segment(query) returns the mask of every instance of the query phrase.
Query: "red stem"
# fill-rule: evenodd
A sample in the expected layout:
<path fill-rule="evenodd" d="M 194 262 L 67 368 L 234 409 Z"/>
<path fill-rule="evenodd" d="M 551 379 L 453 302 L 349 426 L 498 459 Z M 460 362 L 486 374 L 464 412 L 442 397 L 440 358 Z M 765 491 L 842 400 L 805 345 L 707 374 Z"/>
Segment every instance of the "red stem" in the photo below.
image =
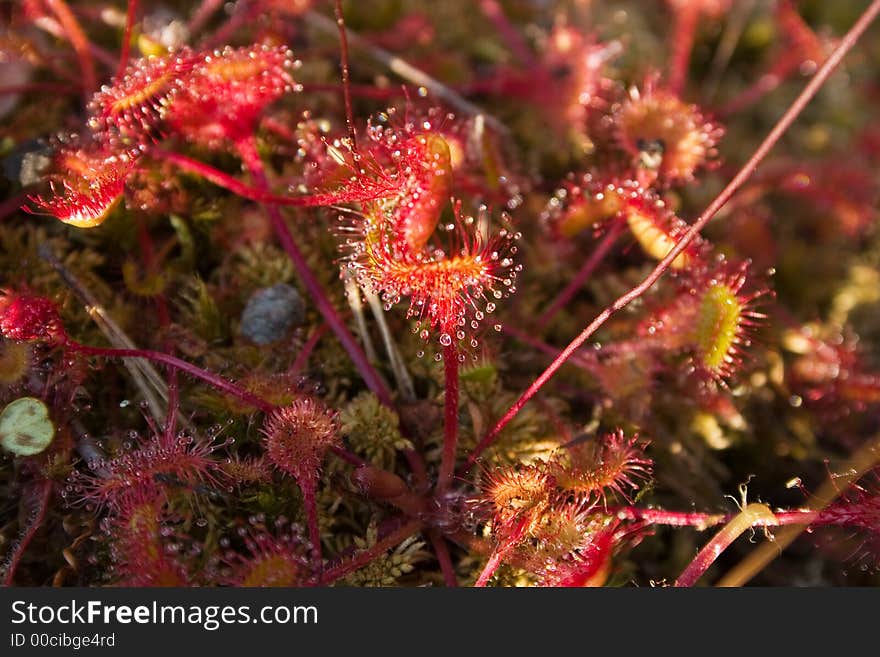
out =
<path fill-rule="evenodd" d="M 418 520 L 411 520 L 367 549 L 362 551 L 345 561 L 325 571 L 320 581 L 323 585 L 329 584 L 359 569 L 390 549 L 396 546 L 419 531 L 422 527 L 422 522 Z"/>
<path fill-rule="evenodd" d="M 310 356 L 314 350 L 317 344 L 326 333 L 329 327 L 326 323 L 323 323 L 311 334 L 301 348 L 294 361 L 288 369 L 287 376 L 292 376 L 304 369 L 308 362 Z"/>
<path fill-rule="evenodd" d="M 131 45 L 132 32 L 138 8 L 139 0 L 128 0 L 126 21 L 120 55 L 119 65 L 117 71 L 117 78 L 121 79 L 122 76 L 128 63 Z"/>
<path fill-rule="evenodd" d="M 194 35 L 201 30 L 204 26 L 211 18 L 214 13 L 224 4 L 224 0 L 202 0 L 191 16 L 188 22 L 187 27 L 190 34 Z"/>
<path fill-rule="evenodd" d="M 769 71 L 763 74 L 751 85 L 722 106 L 716 109 L 714 113 L 720 120 L 739 113 L 758 102 L 762 98 L 773 91 L 800 66 L 802 59 L 790 54 L 785 56 Z"/>
<path fill-rule="evenodd" d="M 68 338 L 64 346 L 76 352 L 88 355 L 115 358 L 140 358 L 164 364 L 186 373 L 207 383 L 217 389 L 239 399 L 263 412 L 268 413 L 275 409 L 274 405 L 231 382 L 217 375 L 202 369 L 188 362 L 171 355 L 156 351 L 136 349 L 122 349 L 90 346 L 79 343 Z"/>
<path fill-rule="evenodd" d="M 880 0 L 874 0 L 856 22 L 763 141 L 751 157 L 667 255 L 641 283 L 625 294 L 604 310 L 575 338 L 519 398 L 473 450 L 466 463 L 466 471 L 471 468 L 479 456 L 497 437 L 502 430 L 584 342 L 614 314 L 645 293 L 668 269 L 673 261 L 697 236 L 704 227 L 746 181 L 823 85 L 837 66 L 880 12 Z"/>
<path fill-rule="evenodd" d="M 362 84 L 360 85 L 349 85 L 349 92 L 352 97 L 356 96 L 366 98 L 377 100 L 387 101 L 391 99 L 405 96 L 404 86 L 392 86 L 383 88 Z M 327 92 L 338 93 L 345 90 L 341 85 L 329 83 L 301 83 L 302 91 L 306 93 L 313 92 Z"/>
<path fill-rule="evenodd" d="M 755 526 L 773 524 L 773 515 L 767 507 L 761 504 L 750 504 L 726 524 L 700 551 L 675 582 L 674 587 L 688 587 L 693 586 L 715 561 L 721 553 L 729 547 L 742 533 Z"/>
<path fill-rule="evenodd" d="M 156 150 L 151 153 L 154 158 L 170 162 L 183 170 L 197 175 L 237 195 L 257 202 L 282 206 L 305 207 L 314 207 L 327 206 L 340 202 L 338 193 L 331 192 L 298 197 L 276 196 L 267 189 L 254 188 L 243 183 L 234 177 L 207 164 L 178 153 L 160 150 Z M 362 197 L 356 196 L 347 196 L 345 200 L 353 202 L 364 200 L 370 200 L 380 195 L 379 189 L 372 191 L 367 191 Z"/>
<path fill-rule="evenodd" d="M 450 588 L 454 588 L 458 587 L 458 581 L 447 544 L 441 533 L 436 530 L 431 530 L 427 533 L 430 539 L 439 563 L 446 587 Z"/>
<path fill-rule="evenodd" d="M 444 441 L 436 491 L 441 492 L 449 488 L 453 477 L 458 440 L 459 375 L 458 347 L 453 343 L 444 347 L 443 355 L 445 378 L 445 410 Z"/>
<path fill-rule="evenodd" d="M 45 519 L 53 488 L 53 484 L 51 480 L 46 479 L 41 482 L 36 483 L 29 486 L 29 492 L 34 495 L 34 509 L 29 510 L 27 524 L 16 546 L 12 547 L 6 561 L 3 577 L 3 586 L 11 586 L 18 566 L 27 548 Z"/>
<path fill-rule="evenodd" d="M 521 35 L 511 24 L 504 12 L 503 8 L 497 0 L 480 0 L 480 9 L 506 43 L 508 47 L 522 64 L 530 67 L 535 65 L 535 59 Z"/>
<path fill-rule="evenodd" d="M 485 587 L 489 580 L 501 564 L 504 553 L 500 551 L 496 551 L 491 554 L 487 563 L 475 583 L 473 587 Z"/>
<path fill-rule="evenodd" d="M 231 42 L 236 32 L 250 20 L 255 18 L 253 9 L 255 4 L 252 0 L 239 0 L 239 2 L 235 3 L 233 12 L 214 32 L 211 36 L 206 38 L 203 44 L 205 48 L 214 48 Z"/>
<path fill-rule="evenodd" d="M 61 83 L 47 82 L 35 82 L 13 85 L 8 85 L 0 86 L 0 95 L 14 94 L 36 92 L 49 92 L 55 94 L 64 94 L 79 90 L 76 86 Z"/>
<path fill-rule="evenodd" d="M 340 447 L 331 447 L 331 452 L 343 460 L 356 467 L 361 467 L 367 465 L 369 465 L 368 462 L 354 454 Z"/>
<path fill-rule="evenodd" d="M 687 5 L 675 12 L 674 27 L 672 32 L 671 53 L 669 68 L 669 86 L 671 91 L 676 94 L 681 94 L 687 78 L 689 64 L 695 36 L 698 18 L 700 14 L 700 9 L 692 5 Z"/>
<path fill-rule="evenodd" d="M 568 304 L 582 287 L 585 282 L 589 279 L 610 251 L 617 238 L 624 230 L 624 224 L 620 222 L 614 222 L 613 226 L 595 248 L 578 273 L 542 314 L 537 321 L 536 328 L 539 331 L 545 327 L 556 314 L 560 310 Z"/>
<path fill-rule="evenodd" d="M 354 363 L 368 387 L 388 407 L 393 405 L 391 394 L 375 370 L 369 362 L 360 346 L 348 330 L 306 262 L 276 205 L 267 203 L 266 208 L 277 237 L 290 258 L 310 296 Z M 239 154 L 259 187 L 264 190 L 269 189 L 262 162 L 256 149 L 255 140 L 251 137 L 237 143 Z"/>
<path fill-rule="evenodd" d="M 640 521 L 652 524 L 681 527 L 693 527 L 701 530 L 727 522 L 733 519 L 737 514 L 722 513 L 718 514 L 691 512 L 670 511 L 662 509 L 648 509 L 633 507 L 608 508 L 608 514 L 623 520 Z M 775 520 L 771 523 L 759 519 L 751 526 L 777 526 L 802 524 L 807 525 L 816 521 L 818 513 L 807 509 L 774 513 Z"/>
<path fill-rule="evenodd" d="M 323 563 L 320 530 L 318 520 L 316 493 L 316 481 L 301 481 L 300 486 L 303 495 L 303 499 L 307 517 L 307 522 L 310 542 L 312 543 L 312 559 L 318 572 L 319 576 L 323 570 Z"/>
<path fill-rule="evenodd" d="M 347 34 L 342 8 L 342 4 L 341 0 L 335 0 L 334 8 L 340 39 L 340 64 L 342 76 L 342 86 L 344 102 L 346 121 L 351 142 L 352 152 L 357 156 L 358 151 L 356 130 L 354 125 L 350 85 L 349 58 L 349 52 Z"/>
<path fill-rule="evenodd" d="M 46 0 L 46 4 L 56 16 L 76 53 L 79 60 L 83 82 L 83 91 L 87 98 L 97 87 L 97 78 L 90 45 L 78 21 L 64 0 Z"/>

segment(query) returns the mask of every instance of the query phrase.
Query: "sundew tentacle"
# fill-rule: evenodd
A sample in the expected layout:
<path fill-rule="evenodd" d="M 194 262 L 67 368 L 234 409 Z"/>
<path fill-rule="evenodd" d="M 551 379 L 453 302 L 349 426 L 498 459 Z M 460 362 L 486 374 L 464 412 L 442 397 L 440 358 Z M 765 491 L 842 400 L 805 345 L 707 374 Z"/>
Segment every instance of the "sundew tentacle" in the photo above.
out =
<path fill-rule="evenodd" d="M 754 309 L 754 300 L 770 292 L 763 288 L 750 293 L 742 293 L 747 280 L 748 261 L 733 269 L 725 266 L 717 273 L 709 277 L 698 294 L 698 302 L 691 337 L 694 347 L 696 365 L 719 381 L 730 377 L 741 362 L 741 349 L 751 344 L 749 334 L 752 328 L 767 316 Z"/>
<path fill-rule="evenodd" d="M 189 140 L 213 148 L 250 138 L 263 111 L 287 92 L 298 91 L 302 88 L 291 78 L 291 72 L 301 64 L 286 47 L 271 47 L 263 44 L 236 49 L 229 47 L 200 55 L 189 74 L 184 77 L 184 85 L 169 108 L 167 119 L 172 129 Z"/>
<path fill-rule="evenodd" d="M 152 140 L 155 136 L 155 129 L 165 116 L 169 104 L 184 85 L 186 78 L 197 60 L 195 54 L 187 48 L 178 52 L 158 57 L 146 57 L 133 61 L 111 85 L 105 85 L 94 96 L 89 106 L 90 113 L 89 126 L 93 131 L 142 143 Z"/>
<path fill-rule="evenodd" d="M 627 99 L 611 108 L 618 142 L 621 149 L 630 155 L 636 168 L 654 172 L 664 184 L 678 185 L 690 182 L 699 170 L 715 166 L 717 162 L 717 144 L 723 134 L 723 128 L 705 117 L 698 107 L 687 103 L 670 90 L 656 86 L 654 79 L 650 79 L 640 88 L 632 87 Z"/>
<path fill-rule="evenodd" d="M 90 145 L 85 147 L 69 146 L 62 147 L 55 156 L 54 172 L 49 177 L 50 195 L 33 195 L 28 197 L 35 208 L 24 208 L 31 212 L 43 210 L 61 221 L 79 228 L 92 228 L 101 225 L 110 215 L 122 198 L 126 182 L 141 155 L 139 147 L 113 153 L 104 147 Z"/>
<path fill-rule="evenodd" d="M 662 260 L 672 249 L 689 226 L 669 210 L 662 198 L 633 178 L 604 174 L 594 170 L 577 177 L 572 175 L 550 200 L 540 218 L 557 239 L 570 240 L 580 233 L 589 230 L 596 232 L 605 230 L 612 221 L 623 221 L 646 254 L 657 260 Z M 704 240 L 695 240 L 693 244 L 672 261 L 672 269 L 685 269 L 701 258 L 705 245 Z"/>
<path fill-rule="evenodd" d="M 436 331 L 443 347 L 462 340 L 479 327 L 481 321 L 495 310 L 497 301 L 515 292 L 515 280 L 522 267 L 514 262 L 519 234 L 503 229 L 493 238 L 486 240 L 481 236 L 475 218 L 463 217 L 458 203 L 456 209 L 456 223 L 443 227 L 454 234 L 454 244 L 449 256 L 441 249 L 428 250 L 406 259 L 397 257 L 393 235 L 381 226 L 382 215 L 365 217 L 353 228 L 361 233 L 359 240 L 348 240 L 348 265 L 355 273 L 361 285 L 381 295 L 387 310 L 409 296 L 407 317 L 419 319 L 418 332 L 425 341 Z M 472 337 L 471 346 L 475 346 L 476 339 Z"/>

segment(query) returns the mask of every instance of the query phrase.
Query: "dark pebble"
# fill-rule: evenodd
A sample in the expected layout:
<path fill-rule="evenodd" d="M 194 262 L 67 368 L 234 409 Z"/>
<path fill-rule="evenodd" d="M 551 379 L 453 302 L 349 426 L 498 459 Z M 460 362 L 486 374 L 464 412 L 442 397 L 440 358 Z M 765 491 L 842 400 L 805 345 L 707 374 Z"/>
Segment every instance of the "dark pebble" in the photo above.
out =
<path fill-rule="evenodd" d="M 241 315 L 240 333 L 246 338 L 259 345 L 267 345 L 281 340 L 292 327 L 302 325 L 305 319 L 305 305 L 298 291 L 288 284 L 277 284 L 270 287 L 257 290 L 251 295 Z"/>

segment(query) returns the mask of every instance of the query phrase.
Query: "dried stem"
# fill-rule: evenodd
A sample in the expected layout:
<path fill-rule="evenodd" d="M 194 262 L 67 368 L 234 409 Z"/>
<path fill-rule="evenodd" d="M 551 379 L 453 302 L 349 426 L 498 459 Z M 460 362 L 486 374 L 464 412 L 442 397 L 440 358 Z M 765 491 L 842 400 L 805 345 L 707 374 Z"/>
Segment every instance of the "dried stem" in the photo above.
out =
<path fill-rule="evenodd" d="M 48 243 L 42 243 L 38 248 L 38 253 L 41 258 L 50 264 L 83 304 L 88 314 L 106 337 L 116 348 L 133 350 L 138 348 L 133 341 L 112 318 L 91 292 L 57 257 Z M 153 417 L 157 423 L 161 423 L 167 411 L 164 405 L 168 398 L 167 386 L 162 376 L 150 363 L 139 360 L 125 359 L 124 365 L 147 404 Z"/>
<path fill-rule="evenodd" d="M 371 363 L 378 363 L 378 356 L 367 326 L 362 301 L 360 287 L 355 277 L 349 272 L 344 272 L 344 278 L 345 296 L 353 315 L 357 332 L 363 345 L 366 356 Z"/>
<path fill-rule="evenodd" d="M 385 312 L 379 297 L 375 292 L 365 291 L 364 293 L 381 335 L 392 372 L 401 398 L 405 401 L 412 401 L 416 399 L 415 391 L 412 379 L 394 340 L 385 318 Z"/>
<path fill-rule="evenodd" d="M 470 469 L 483 451 L 496 439 L 500 432 L 558 370 L 566 360 L 614 314 L 645 293 L 668 269 L 675 258 L 686 249 L 704 227 L 746 181 L 824 84 L 842 59 L 856 43 L 867 28 L 880 12 L 880 0 L 874 0 L 853 26 L 773 128 L 751 157 L 666 256 L 643 281 L 604 310 L 575 338 L 521 396 L 479 443 L 466 461 L 466 469 Z"/>
<path fill-rule="evenodd" d="M 714 98 L 725 70 L 729 63 L 756 4 L 757 0 L 743 0 L 734 4 L 726 18 L 726 25 L 712 60 L 708 77 L 702 91 L 704 102 L 708 103 Z"/>

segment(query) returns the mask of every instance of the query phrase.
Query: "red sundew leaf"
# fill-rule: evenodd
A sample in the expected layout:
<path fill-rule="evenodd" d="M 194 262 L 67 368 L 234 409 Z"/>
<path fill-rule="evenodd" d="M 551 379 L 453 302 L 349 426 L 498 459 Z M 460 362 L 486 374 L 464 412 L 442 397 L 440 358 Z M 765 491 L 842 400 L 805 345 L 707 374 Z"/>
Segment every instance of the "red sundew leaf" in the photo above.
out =
<path fill-rule="evenodd" d="M 190 73 L 185 77 L 183 87 L 168 107 L 167 118 L 172 130 L 189 140 L 214 148 L 251 137 L 261 115 L 268 106 L 286 93 L 301 89 L 289 73 L 300 65 L 287 47 L 271 47 L 264 44 L 235 49 L 230 47 L 208 53 L 200 53 Z"/>
<path fill-rule="evenodd" d="M 102 224 L 122 198 L 127 179 L 134 170 L 141 153 L 139 147 L 119 152 L 112 152 L 107 145 L 95 145 L 86 148 L 72 147 L 62 148 L 55 157 L 55 172 L 48 177 L 52 195 L 36 195 L 28 197 L 37 210 L 45 211 L 63 222 L 79 228 L 93 228 Z M 35 213 L 35 209 L 24 207 L 26 211 Z"/>
<path fill-rule="evenodd" d="M 181 89 L 197 60 L 193 52 L 189 48 L 163 56 L 140 58 L 130 63 L 120 78 L 113 80 L 112 84 L 103 86 L 94 96 L 89 106 L 90 112 L 89 127 L 96 132 L 133 140 L 138 143 L 146 143 L 153 140 L 155 129 L 164 118 L 170 104 Z"/>
<path fill-rule="evenodd" d="M 679 96 L 664 88 L 656 86 L 655 81 L 649 78 L 641 89 L 635 87 L 631 88 L 628 98 L 614 107 L 612 113 L 619 146 L 632 157 L 635 168 L 656 172 L 662 182 L 668 184 L 679 184 L 691 182 L 699 170 L 717 166 L 717 144 L 723 134 L 723 127 L 706 118 L 696 105 L 686 103 Z"/>

